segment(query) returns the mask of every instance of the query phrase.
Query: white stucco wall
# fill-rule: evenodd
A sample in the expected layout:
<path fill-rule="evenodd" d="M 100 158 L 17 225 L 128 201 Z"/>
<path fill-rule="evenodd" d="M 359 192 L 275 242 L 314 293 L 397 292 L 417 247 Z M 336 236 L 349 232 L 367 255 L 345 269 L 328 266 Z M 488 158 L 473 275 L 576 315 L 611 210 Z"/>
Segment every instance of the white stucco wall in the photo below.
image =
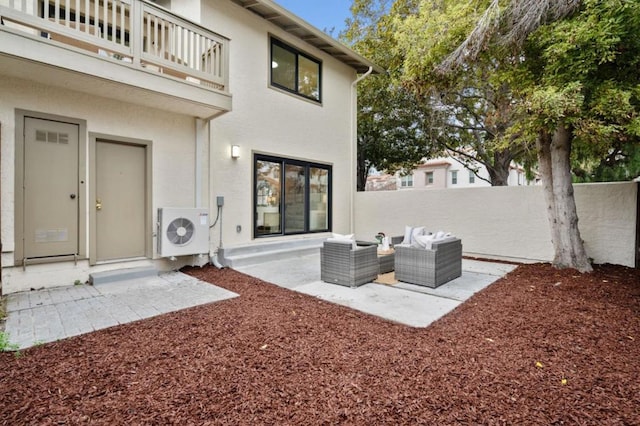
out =
<path fill-rule="evenodd" d="M 152 215 L 151 226 L 155 228 L 157 207 L 202 207 L 210 208 L 211 220 L 215 219 L 217 196 L 224 196 L 225 203 L 221 222 L 225 247 L 255 244 L 281 240 L 315 238 L 327 233 L 253 239 L 253 153 L 260 153 L 331 165 L 333 176 L 332 231 L 349 233 L 353 226 L 353 189 L 355 185 L 355 155 L 353 151 L 355 134 L 354 109 L 355 94 L 351 83 L 357 78 L 355 70 L 283 31 L 276 26 L 230 1 L 189 0 L 185 2 L 162 2 L 176 12 L 230 39 L 230 90 L 233 96 L 233 110 L 210 121 L 76 92 L 5 76 L 0 81 L 1 166 L 1 205 L 3 288 L 6 293 L 33 288 L 70 284 L 76 279 L 84 280 L 93 271 L 123 267 L 114 264 L 91 266 L 83 259 L 76 267 L 73 263 L 30 265 L 25 273 L 18 267 L 13 268 L 15 243 L 15 143 L 16 109 L 86 121 L 86 139 L 88 144 L 92 133 L 151 141 L 152 163 Z M 322 104 L 318 104 L 270 87 L 269 34 L 322 61 Z M 219 246 L 220 222 L 210 233 L 212 251 Z M 241 157 L 235 161 L 230 158 L 230 145 L 240 145 Z M 89 197 L 89 167 L 84 178 L 87 183 L 84 197 Z M 88 203 L 84 216 L 88 218 L 92 203 Z M 156 237 L 151 242 L 156 259 Z M 87 241 L 90 234 L 87 220 Z M 87 251 L 92 246 L 86 241 Z M 131 261 L 126 267 L 135 266 Z"/>
<path fill-rule="evenodd" d="M 152 181 L 153 219 L 151 226 L 155 224 L 156 211 L 158 207 L 194 207 L 195 197 L 195 126 L 193 118 L 80 93 L 36 84 L 30 81 L 3 77 L 0 81 L 0 110 L 2 162 L 2 220 L 3 266 L 13 265 L 14 235 L 15 219 L 14 215 L 15 173 L 15 108 L 83 120 L 87 123 L 87 144 L 91 132 L 122 137 L 152 141 Z M 89 183 L 88 168 L 84 196 L 88 197 Z"/>
<path fill-rule="evenodd" d="M 200 0 L 170 0 L 160 2 L 161 5 L 169 9 L 174 13 L 192 21 L 200 24 L 201 13 L 201 9 Z"/>
<path fill-rule="evenodd" d="M 521 186 L 434 190 L 359 192 L 356 196 L 356 235 L 359 239 L 370 240 L 379 232 L 384 232 L 388 235 L 403 235 L 405 226 L 423 226 L 432 231 L 442 230 L 451 232 L 462 239 L 464 254 L 501 258 L 541 261 L 553 260 L 553 251 L 542 188 L 538 186 Z M 610 263 L 634 266 L 635 260 L 636 216 L 638 183 L 575 184 L 575 192 L 581 235 L 585 243 L 587 254 L 597 263 Z"/>
<path fill-rule="evenodd" d="M 233 110 L 211 122 L 211 188 L 212 214 L 215 214 L 215 196 L 224 196 L 223 221 L 223 241 L 225 247 L 288 239 L 307 238 L 317 236 L 313 234 L 298 236 L 253 239 L 253 153 L 257 152 L 282 157 L 299 159 L 333 165 L 333 231 L 348 233 L 350 224 L 349 212 L 353 182 L 351 150 L 352 130 L 352 98 L 351 83 L 356 77 L 354 70 L 244 9 L 230 2 L 208 2 L 204 4 L 202 23 L 231 39 L 230 73 L 230 89 L 233 95 Z M 302 51 L 322 60 L 322 105 L 269 87 L 270 58 L 269 33 Z M 240 158 L 234 161 L 230 158 L 230 145 L 240 145 Z M 219 229 L 212 231 L 213 245 L 219 244 Z M 241 226 L 241 232 L 236 232 L 237 225 Z"/>

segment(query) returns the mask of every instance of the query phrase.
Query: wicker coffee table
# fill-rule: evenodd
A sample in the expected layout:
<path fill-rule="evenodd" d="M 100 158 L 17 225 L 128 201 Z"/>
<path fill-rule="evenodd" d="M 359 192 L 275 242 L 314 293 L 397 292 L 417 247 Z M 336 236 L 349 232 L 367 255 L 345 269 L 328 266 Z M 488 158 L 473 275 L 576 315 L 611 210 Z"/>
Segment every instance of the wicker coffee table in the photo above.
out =
<path fill-rule="evenodd" d="M 378 253 L 379 269 L 380 269 L 379 273 L 382 274 L 388 273 L 394 271 L 395 253 L 393 249 L 383 251 L 378 249 L 377 255 Z"/>
<path fill-rule="evenodd" d="M 378 247 L 377 253 L 379 265 L 379 274 L 383 274 L 388 273 L 394 271 L 395 257 L 395 252 L 393 248 L 386 250 L 382 250 Z M 378 242 L 373 242 L 357 240 L 356 242 L 358 246 L 369 246 L 373 245 L 378 246 Z M 402 240 L 400 236 L 398 242 Z"/>

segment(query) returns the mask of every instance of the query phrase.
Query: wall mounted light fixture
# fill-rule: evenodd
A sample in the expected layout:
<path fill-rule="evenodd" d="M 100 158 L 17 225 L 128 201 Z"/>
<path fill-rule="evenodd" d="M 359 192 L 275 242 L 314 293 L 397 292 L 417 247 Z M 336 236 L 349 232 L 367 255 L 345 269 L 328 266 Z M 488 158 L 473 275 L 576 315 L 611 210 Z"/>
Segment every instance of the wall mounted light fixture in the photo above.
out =
<path fill-rule="evenodd" d="M 240 157 L 240 147 L 237 145 L 232 145 L 231 148 L 231 158 L 236 159 Z"/>

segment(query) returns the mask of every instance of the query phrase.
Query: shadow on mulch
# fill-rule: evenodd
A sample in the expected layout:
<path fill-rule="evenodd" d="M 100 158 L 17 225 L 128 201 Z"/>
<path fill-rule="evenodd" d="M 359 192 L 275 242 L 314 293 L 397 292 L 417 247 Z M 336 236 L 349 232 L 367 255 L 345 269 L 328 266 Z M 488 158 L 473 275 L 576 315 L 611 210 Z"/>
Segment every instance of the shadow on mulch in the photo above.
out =
<path fill-rule="evenodd" d="M 426 329 L 416 329 L 391 322 L 272 285 L 231 270 L 209 267 L 185 270 L 189 274 L 240 294 L 239 298 L 193 308 L 25 350 L 21 358 L 0 353 L 0 424 L 94 423 L 99 424 L 358 424 L 640 424 L 640 271 L 618 266 L 602 265 L 586 276 L 571 270 L 558 271 L 545 264 L 522 265 Z"/>

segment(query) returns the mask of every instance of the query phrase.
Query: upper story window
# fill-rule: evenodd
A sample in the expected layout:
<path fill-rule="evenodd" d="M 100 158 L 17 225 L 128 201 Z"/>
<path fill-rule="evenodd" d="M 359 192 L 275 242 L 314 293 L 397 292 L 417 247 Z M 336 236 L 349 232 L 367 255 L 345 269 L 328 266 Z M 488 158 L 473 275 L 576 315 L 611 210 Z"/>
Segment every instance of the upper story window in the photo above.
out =
<path fill-rule="evenodd" d="M 276 39 L 271 38 L 271 85 L 303 97 L 317 102 L 321 102 L 321 62 Z"/>
<path fill-rule="evenodd" d="M 458 171 L 451 171 L 451 181 L 452 185 L 456 185 L 458 182 Z"/>
<path fill-rule="evenodd" d="M 470 184 L 474 184 L 475 182 L 475 174 L 474 172 L 470 170 L 469 173 L 469 182 Z"/>

